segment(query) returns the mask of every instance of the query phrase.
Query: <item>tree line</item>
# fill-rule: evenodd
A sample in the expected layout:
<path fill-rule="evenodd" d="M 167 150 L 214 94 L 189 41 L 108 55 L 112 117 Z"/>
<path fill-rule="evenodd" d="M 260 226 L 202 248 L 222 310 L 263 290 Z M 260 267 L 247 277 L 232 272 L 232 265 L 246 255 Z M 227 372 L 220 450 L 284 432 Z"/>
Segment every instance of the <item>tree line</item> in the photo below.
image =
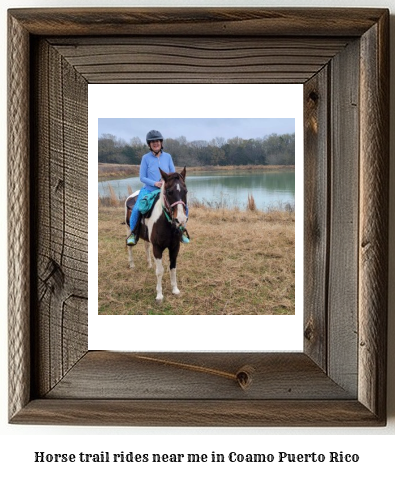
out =
<path fill-rule="evenodd" d="M 183 136 L 175 139 L 169 138 L 164 141 L 164 151 L 171 154 L 176 165 L 194 166 L 253 165 L 295 165 L 295 134 L 272 134 L 262 138 L 244 139 L 237 137 L 226 140 L 220 136 L 208 141 L 189 141 Z M 129 142 L 110 134 L 103 134 L 98 141 L 98 161 L 102 163 L 131 164 L 140 165 L 141 157 L 148 152 L 148 146 L 137 137 L 132 138 Z"/>

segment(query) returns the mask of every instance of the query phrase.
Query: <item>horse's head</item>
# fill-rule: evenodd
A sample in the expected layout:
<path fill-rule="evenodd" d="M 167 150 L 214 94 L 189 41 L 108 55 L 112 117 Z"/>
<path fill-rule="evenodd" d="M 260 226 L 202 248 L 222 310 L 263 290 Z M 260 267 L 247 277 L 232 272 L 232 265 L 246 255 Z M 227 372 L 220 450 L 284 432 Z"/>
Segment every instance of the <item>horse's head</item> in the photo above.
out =
<path fill-rule="evenodd" d="M 160 171 L 163 181 L 162 192 L 163 190 L 163 199 L 165 207 L 168 211 L 170 213 L 171 219 L 177 226 L 185 226 L 188 219 L 187 212 L 187 190 L 185 182 L 186 172 L 185 166 L 181 173 L 166 173 L 160 169 Z"/>

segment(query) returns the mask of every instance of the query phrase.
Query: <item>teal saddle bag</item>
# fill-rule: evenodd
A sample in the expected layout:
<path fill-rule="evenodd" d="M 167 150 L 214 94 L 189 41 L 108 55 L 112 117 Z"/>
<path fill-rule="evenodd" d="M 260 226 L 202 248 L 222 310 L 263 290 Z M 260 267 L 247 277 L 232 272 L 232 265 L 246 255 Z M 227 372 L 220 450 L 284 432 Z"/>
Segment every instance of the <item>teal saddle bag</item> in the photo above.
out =
<path fill-rule="evenodd" d="M 140 199 L 138 204 L 139 212 L 144 215 L 147 215 L 151 210 L 159 197 L 160 189 L 151 192 Z"/>

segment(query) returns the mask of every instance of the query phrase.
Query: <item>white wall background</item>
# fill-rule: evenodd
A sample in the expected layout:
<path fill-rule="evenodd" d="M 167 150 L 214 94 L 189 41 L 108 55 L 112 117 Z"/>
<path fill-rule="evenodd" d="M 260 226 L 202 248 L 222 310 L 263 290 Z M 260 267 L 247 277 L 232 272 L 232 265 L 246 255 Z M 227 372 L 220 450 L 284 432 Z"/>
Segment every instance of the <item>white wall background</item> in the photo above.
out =
<path fill-rule="evenodd" d="M 205 0 L 185 1 L 179 0 L 149 1 L 137 0 L 123 1 L 89 0 L 85 2 L 53 0 L 3 0 L 1 7 L 0 28 L 0 97 L 0 221 L 2 233 L 0 239 L 0 433 L 6 438 L 1 440 L 0 453 L 0 468 L 2 472 L 7 469 L 18 476 L 23 473 L 43 476 L 64 475 L 72 473 L 95 473 L 97 477 L 115 470 L 118 476 L 129 476 L 154 472 L 195 476 L 208 472 L 247 472 L 252 476 L 261 476 L 268 471 L 292 472 L 304 477 L 319 473 L 324 476 L 340 473 L 375 472 L 377 468 L 389 470 L 394 469 L 391 461 L 395 439 L 395 327 L 394 323 L 395 303 L 395 247 L 390 254 L 388 413 L 388 425 L 384 428 L 284 429 L 189 429 L 105 428 L 11 426 L 7 424 L 7 238 L 6 186 L 7 122 L 6 112 L 7 96 L 6 64 L 7 26 L 7 9 L 21 7 L 115 7 L 119 6 L 162 7 L 170 6 L 209 7 L 383 7 L 391 10 L 391 65 L 392 84 L 395 80 L 395 0 L 372 1 L 364 0 L 344 2 L 340 0 L 284 1 L 279 2 L 228 0 Z M 295 464 L 289 465 L 215 464 L 195 465 L 185 464 L 150 467 L 140 465 L 74 464 L 34 464 L 34 451 L 58 453 L 75 452 L 97 453 L 109 449 L 115 452 L 121 451 L 177 453 L 185 451 L 192 453 L 202 453 L 239 451 L 245 453 L 265 453 L 281 451 L 300 453 L 340 451 L 360 454 L 360 461 L 356 464 Z M 394 245 L 395 229 L 395 175 L 391 168 L 390 244 Z M 395 124 L 395 97 L 391 91 L 391 124 Z M 394 138 L 391 138 L 391 166 L 395 163 Z"/>

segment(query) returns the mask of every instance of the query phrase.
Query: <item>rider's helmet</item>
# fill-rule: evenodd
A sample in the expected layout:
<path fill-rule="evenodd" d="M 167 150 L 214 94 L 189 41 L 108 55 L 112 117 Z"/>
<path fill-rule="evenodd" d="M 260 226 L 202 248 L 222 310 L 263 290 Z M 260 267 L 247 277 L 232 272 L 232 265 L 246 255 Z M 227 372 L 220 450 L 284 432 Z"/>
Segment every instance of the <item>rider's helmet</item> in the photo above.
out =
<path fill-rule="evenodd" d="M 149 147 L 151 141 L 153 141 L 158 140 L 163 141 L 163 137 L 161 133 L 159 131 L 155 130 L 152 130 L 148 132 L 146 136 L 146 141 Z"/>

